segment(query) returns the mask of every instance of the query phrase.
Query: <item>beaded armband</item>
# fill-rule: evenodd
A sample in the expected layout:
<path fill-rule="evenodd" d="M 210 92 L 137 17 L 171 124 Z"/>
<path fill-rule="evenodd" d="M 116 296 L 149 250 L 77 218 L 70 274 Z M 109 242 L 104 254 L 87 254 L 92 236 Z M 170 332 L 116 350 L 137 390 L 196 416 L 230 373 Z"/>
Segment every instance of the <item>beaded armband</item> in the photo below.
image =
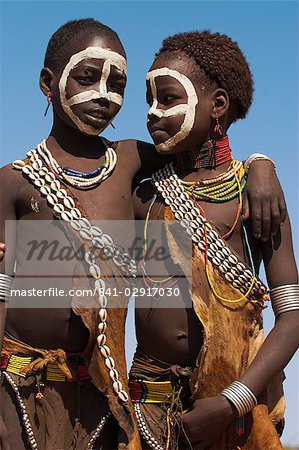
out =
<path fill-rule="evenodd" d="M 276 287 L 270 290 L 271 301 L 274 313 L 276 317 L 286 312 L 297 310 L 299 310 L 299 284 L 290 284 Z"/>
<path fill-rule="evenodd" d="M 253 153 L 248 157 L 244 163 L 244 168 L 246 173 L 248 173 L 252 162 L 258 160 L 267 160 L 271 162 L 272 162 L 273 165 L 275 170 L 276 170 L 276 166 L 273 160 L 266 155 L 257 153 Z"/>
<path fill-rule="evenodd" d="M 251 390 L 244 384 L 238 381 L 235 381 L 227 388 L 222 391 L 221 395 L 225 396 L 235 407 L 238 413 L 238 417 L 243 416 L 252 410 L 257 404 L 257 399 Z"/>
<path fill-rule="evenodd" d="M 13 281 L 13 277 L 12 277 L 8 275 L 0 273 L 0 302 L 3 303 L 7 302 L 9 298 L 11 293 L 11 289 Z"/>

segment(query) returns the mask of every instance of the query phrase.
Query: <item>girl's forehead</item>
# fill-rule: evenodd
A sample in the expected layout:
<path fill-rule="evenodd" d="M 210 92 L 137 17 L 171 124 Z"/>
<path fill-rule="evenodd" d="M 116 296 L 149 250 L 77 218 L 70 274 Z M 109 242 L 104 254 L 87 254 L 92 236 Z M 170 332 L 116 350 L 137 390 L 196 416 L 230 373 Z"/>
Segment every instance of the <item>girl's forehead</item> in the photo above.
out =
<path fill-rule="evenodd" d="M 89 57 L 95 58 L 83 52 L 88 48 L 98 49 L 97 55 L 99 56 L 98 59 L 107 59 L 104 50 L 110 51 L 117 55 L 123 59 L 127 59 L 123 48 L 121 44 L 118 40 L 114 40 L 108 37 L 104 36 L 100 36 L 96 35 L 96 36 L 83 37 L 79 37 L 75 40 L 67 44 L 64 53 L 64 67 L 72 59 L 79 59 L 74 55 L 82 55 L 81 60 L 86 59 Z M 93 53 L 96 54 L 96 52 Z"/>
<path fill-rule="evenodd" d="M 116 67 L 119 71 L 126 75 L 127 63 L 125 58 L 120 54 L 116 52 L 109 48 L 105 48 L 97 46 L 90 46 L 72 55 L 67 63 L 64 67 L 63 74 L 69 74 L 70 71 L 76 68 L 81 64 L 90 61 L 101 60 L 101 66 L 105 67 L 106 63 L 110 67 L 111 65 Z"/>
<path fill-rule="evenodd" d="M 150 68 L 148 74 L 163 76 L 163 74 L 171 76 L 171 74 L 179 73 L 187 77 L 192 80 L 194 77 L 194 70 L 198 69 L 195 62 L 190 58 L 182 52 L 167 52 L 161 54 L 157 56 Z"/>

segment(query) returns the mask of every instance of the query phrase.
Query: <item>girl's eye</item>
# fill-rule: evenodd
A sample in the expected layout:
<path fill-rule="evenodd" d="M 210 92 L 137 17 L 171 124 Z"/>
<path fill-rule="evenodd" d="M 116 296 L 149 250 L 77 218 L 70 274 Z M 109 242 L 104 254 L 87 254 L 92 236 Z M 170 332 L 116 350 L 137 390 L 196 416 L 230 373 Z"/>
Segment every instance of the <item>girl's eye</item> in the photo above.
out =
<path fill-rule="evenodd" d="M 76 77 L 76 81 L 80 83 L 82 85 L 88 85 L 93 84 L 93 79 L 92 81 L 91 77 L 85 76 L 79 76 L 81 77 Z"/>
<path fill-rule="evenodd" d="M 171 95 L 165 95 L 163 98 L 163 102 L 165 103 L 169 103 L 173 101 L 174 99 L 175 101 L 175 97 Z"/>
<path fill-rule="evenodd" d="M 110 89 L 114 92 L 118 93 L 122 95 L 123 95 L 124 91 L 124 87 L 123 85 L 119 85 L 115 84 L 116 85 L 110 85 Z"/>

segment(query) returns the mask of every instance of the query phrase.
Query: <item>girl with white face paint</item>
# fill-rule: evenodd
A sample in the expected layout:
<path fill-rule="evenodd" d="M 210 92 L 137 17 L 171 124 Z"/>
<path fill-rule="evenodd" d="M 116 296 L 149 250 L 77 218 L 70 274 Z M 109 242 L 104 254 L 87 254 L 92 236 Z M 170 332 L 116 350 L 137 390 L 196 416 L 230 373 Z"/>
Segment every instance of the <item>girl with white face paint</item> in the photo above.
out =
<path fill-rule="evenodd" d="M 92 19 L 83 19 L 65 24 L 52 36 L 47 49 L 44 68 L 41 73 L 40 87 L 53 107 L 53 125 L 48 137 L 36 150 L 39 162 L 34 161 L 34 186 L 15 169 L 25 167 L 21 161 L 2 169 L 2 178 L 4 197 L 1 206 L 0 240 L 6 242 L 6 263 L 13 268 L 16 256 L 20 267 L 30 268 L 23 249 L 16 248 L 14 233 L 5 236 L 5 219 L 53 220 L 53 210 L 70 221 L 70 214 L 77 218 L 81 208 L 90 220 L 130 220 L 134 218 L 132 203 L 132 185 L 161 165 L 161 159 L 157 157 L 152 145 L 132 140 L 121 141 L 106 149 L 107 142 L 98 136 L 108 126 L 119 111 L 123 101 L 126 82 L 126 55 L 117 34 L 107 27 Z M 0 345 L 5 330 L 20 343 L 29 344 L 30 348 L 61 349 L 59 361 L 64 360 L 64 354 L 82 353 L 87 346 L 89 337 L 93 339 L 90 346 L 106 345 L 100 353 L 95 350 L 94 355 L 106 358 L 101 366 L 105 373 L 94 376 L 94 384 L 88 379 L 80 387 L 80 402 L 76 400 L 78 393 L 77 384 L 55 382 L 43 392 L 36 392 L 41 386 L 37 386 L 35 376 L 26 377 L 26 390 L 30 391 L 29 400 L 23 403 L 19 389 L 23 379 L 14 374 L 1 381 L 0 394 L 1 406 L 5 405 L 0 412 L 0 439 L 3 447 L 23 449 L 28 448 L 27 437 L 24 441 L 23 422 L 32 448 L 40 447 L 47 440 L 48 447 L 78 450 L 84 448 L 118 448 L 118 421 L 122 425 L 123 446 L 139 449 L 139 440 L 129 400 L 123 409 L 127 384 L 127 375 L 124 351 L 124 321 L 111 321 L 107 326 L 114 327 L 113 340 L 105 335 L 107 311 L 102 307 L 100 315 L 101 323 L 88 323 L 72 311 L 70 298 L 69 308 L 57 310 L 53 308 L 38 310 L 22 310 L 22 321 L 19 312 L 9 307 L 6 321 L 6 308 L 0 310 Z M 179 134 L 178 145 L 192 134 L 192 127 L 196 97 L 192 95 L 190 83 L 183 77 L 179 77 L 185 97 L 176 103 L 191 103 L 172 118 L 181 121 L 168 129 L 169 137 Z M 35 174 L 41 163 L 52 173 L 47 176 L 48 190 L 43 186 L 45 171 Z M 133 240 L 133 230 L 130 226 L 123 246 L 129 247 Z M 22 412 L 21 425 L 17 430 L 15 425 L 19 419 L 15 404 L 17 399 Z M 107 420 L 108 400 L 117 421 Z M 47 409 L 35 404 L 40 401 L 46 403 L 53 412 L 50 416 L 44 413 Z M 3 275 L 1 296 L 5 294 L 8 284 L 7 278 Z M 58 193 L 64 199 L 57 204 L 57 185 L 63 190 Z M 92 266 L 90 273 L 99 277 L 99 268 Z M 93 335 L 96 329 L 100 333 L 97 341 Z M 271 185 L 268 192 L 280 192 Z M 270 163 L 267 171 L 272 175 L 273 169 Z M 1 272 L 5 272 L 4 262 L 1 262 Z M 252 191 L 260 188 L 255 182 Z M 98 313 L 92 316 L 98 322 Z M 26 149 L 19 157 L 25 157 Z M 268 178 L 275 180 L 275 174 Z M 82 414 L 78 416 L 78 407 Z"/>
<path fill-rule="evenodd" d="M 162 237 L 173 259 L 174 268 L 168 260 L 157 278 L 157 264 L 144 257 L 142 269 L 144 285 L 154 292 L 159 285 L 159 299 L 136 311 L 137 348 L 130 373 L 131 396 L 134 402 L 138 424 L 146 448 L 164 449 L 199 448 L 263 450 L 273 445 L 277 449 L 283 449 L 278 435 L 283 422 L 284 402 L 281 396 L 281 371 L 298 348 L 299 304 L 298 274 L 294 257 L 289 221 L 282 229 L 278 240 L 254 234 L 251 220 L 246 228 L 241 214 L 246 175 L 242 162 L 233 160 L 226 133 L 232 122 L 245 117 L 252 100 L 253 85 L 250 69 L 238 45 L 225 35 L 207 32 L 193 32 L 174 35 L 165 40 L 147 75 L 148 128 L 158 153 L 175 155 L 174 160 L 151 176 L 151 183 L 144 183 L 134 192 L 134 203 L 137 217 L 146 221 L 144 229 L 145 243 L 152 242 L 148 220 L 165 220 L 166 233 Z M 277 321 L 271 333 L 264 343 L 261 312 L 268 291 L 256 275 L 263 259 Z M 187 277 L 192 272 L 188 293 L 183 279 L 176 278 L 178 264 Z M 192 254 L 185 248 L 182 236 L 188 236 L 192 243 Z M 274 397 L 268 398 L 256 398 L 266 390 Z M 168 294 L 174 284 L 180 292 Z M 172 223 L 176 220 L 180 230 Z"/>
<path fill-rule="evenodd" d="M 30 278 L 34 269 L 28 262 L 24 249 L 16 245 L 19 235 L 4 236 L 5 219 L 53 220 L 59 218 L 80 228 L 95 225 L 96 220 L 133 220 L 131 196 L 132 179 L 138 170 L 140 162 L 132 142 L 116 145 L 98 136 L 111 122 L 122 106 L 126 81 L 126 55 L 117 34 L 92 18 L 67 23 L 52 36 L 46 53 L 45 64 L 40 76 L 40 87 L 53 107 L 54 122 L 48 138 L 26 155 L 25 149 L 21 159 L 2 169 L 1 182 L 7 193 L 1 204 L 1 240 L 6 241 L 6 267 L 12 270 L 16 257 L 18 261 L 17 276 L 23 267 Z M 31 448 L 63 448 L 67 450 L 80 450 L 84 448 L 116 449 L 122 440 L 132 448 L 139 450 L 139 439 L 132 406 L 128 399 L 127 375 L 124 346 L 125 309 L 121 308 L 107 326 L 107 298 L 97 295 L 96 304 L 102 309 L 93 311 L 83 308 L 78 312 L 74 305 L 76 293 L 72 299 L 73 280 L 67 277 L 63 280 L 65 292 L 63 307 L 58 308 L 44 299 L 43 309 L 23 308 L 21 322 L 19 311 L 13 308 L 9 309 L 6 322 L 6 308 L 0 310 L 0 347 L 13 354 L 25 352 L 29 363 L 37 357 L 36 348 L 53 349 L 51 360 L 54 365 L 54 383 L 47 365 L 48 359 L 42 361 L 42 371 L 38 369 L 33 376 L 30 370 L 26 381 L 9 368 L 1 377 L 0 396 L 0 441 L 3 447 L 24 450 L 30 443 Z M 100 276 L 103 268 L 92 252 L 92 238 L 97 237 L 114 252 L 113 242 L 128 248 L 133 240 L 133 231 L 129 227 L 125 236 L 109 236 L 110 228 L 106 223 L 102 231 L 93 227 L 93 233 L 81 231 L 77 237 L 82 240 L 82 249 L 88 240 L 90 253 L 85 251 L 85 259 L 92 269 L 81 267 L 82 273 L 90 274 L 97 285 L 106 286 Z M 5 268 L 1 265 L 1 298 L 7 292 L 11 277 L 5 274 Z M 25 383 L 30 399 L 23 400 L 20 387 Z M 63 263 L 59 259 L 56 272 L 63 277 Z M 82 262 L 70 260 L 70 270 Z M 85 360 L 83 354 L 87 346 L 92 351 Z M 92 367 L 93 379 L 88 375 L 89 363 Z M 74 382 L 67 382 L 73 369 Z M 62 372 L 56 361 L 64 361 Z M 54 296 L 50 299 L 60 304 L 59 299 Z M 42 384 L 35 382 L 45 375 Z M 80 374 L 81 370 L 85 371 L 84 380 Z M 16 198 L 20 210 L 15 209 Z M 20 417 L 16 405 L 16 400 L 20 408 Z M 122 427 L 122 438 L 117 437 Z M 38 408 L 40 401 L 46 407 Z M 78 224 L 75 219 L 84 219 Z"/>
<path fill-rule="evenodd" d="M 86 123 L 74 112 L 73 107 L 78 104 L 103 101 L 110 105 L 112 102 L 118 110 L 122 107 L 127 68 L 126 59 L 120 54 L 109 49 L 98 47 L 88 47 L 72 56 L 63 70 L 59 83 L 59 91 L 61 103 L 63 110 L 74 123 L 82 133 L 89 135 L 98 135 L 106 128 L 115 116 L 105 121 L 105 114 L 98 109 L 90 109 L 87 114 L 95 119 L 93 126 Z M 80 64 L 87 64 L 89 60 L 92 64 L 96 59 L 103 62 L 100 77 L 92 88 L 67 97 L 67 86 L 69 77 L 75 72 L 79 78 L 78 72 L 82 71 Z M 113 90 L 108 83 L 110 77 L 113 76 L 114 69 L 114 78 L 118 74 L 120 80 L 117 88 Z M 97 123 L 96 118 L 102 119 L 103 124 Z"/>
<path fill-rule="evenodd" d="M 158 144 L 156 146 L 157 151 L 164 152 L 171 151 L 172 148 L 179 142 L 185 139 L 190 133 L 193 127 L 195 118 L 196 106 L 198 103 L 198 98 L 194 87 L 191 81 L 183 74 L 175 70 L 165 67 L 152 70 L 147 74 L 146 80 L 149 81 L 151 94 L 153 101 L 152 105 L 148 113 L 148 123 L 151 115 L 159 119 L 173 117 L 178 115 L 183 116 L 183 123 L 182 123 L 179 131 L 165 141 Z M 185 91 L 187 99 L 187 103 L 177 104 L 166 109 L 160 108 L 158 106 L 159 104 L 157 96 L 157 78 L 167 76 L 172 78 L 180 83 Z"/>
<path fill-rule="evenodd" d="M 163 55 L 155 61 L 147 75 L 147 97 L 150 107 L 148 114 L 148 129 L 155 144 L 156 150 L 160 153 L 177 153 L 182 151 L 186 151 L 186 147 L 190 151 L 194 150 L 209 138 L 209 125 L 204 114 L 207 106 L 207 97 L 205 93 L 206 88 L 200 83 L 195 83 L 193 78 L 191 79 L 187 68 L 190 63 L 184 56 L 180 56 L 176 62 L 172 61 L 170 69 L 167 65 L 168 57 Z M 200 136 L 203 131 L 206 136 Z"/>

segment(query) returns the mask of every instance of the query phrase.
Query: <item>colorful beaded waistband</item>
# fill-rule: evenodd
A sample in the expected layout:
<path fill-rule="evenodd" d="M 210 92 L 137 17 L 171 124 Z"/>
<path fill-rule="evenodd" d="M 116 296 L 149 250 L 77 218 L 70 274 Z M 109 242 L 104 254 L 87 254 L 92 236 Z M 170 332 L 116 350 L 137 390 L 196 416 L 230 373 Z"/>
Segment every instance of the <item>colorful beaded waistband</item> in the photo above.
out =
<path fill-rule="evenodd" d="M 5 352 L 1 354 L 0 365 L 0 370 L 4 370 L 9 373 L 12 373 L 25 378 L 26 376 L 22 370 L 35 359 L 31 356 L 21 356 Z M 57 363 L 53 363 L 49 362 L 45 368 L 46 374 L 46 381 L 72 382 L 77 381 L 83 381 L 91 379 L 90 375 L 89 375 L 87 366 L 83 364 L 78 364 L 76 368 L 77 370 L 77 377 L 67 379 L 60 369 Z"/>
<path fill-rule="evenodd" d="M 174 388 L 171 381 L 152 381 L 137 379 L 130 379 L 129 382 L 129 389 L 130 397 L 133 403 L 141 403 L 164 404 L 170 404 L 173 393 Z"/>

